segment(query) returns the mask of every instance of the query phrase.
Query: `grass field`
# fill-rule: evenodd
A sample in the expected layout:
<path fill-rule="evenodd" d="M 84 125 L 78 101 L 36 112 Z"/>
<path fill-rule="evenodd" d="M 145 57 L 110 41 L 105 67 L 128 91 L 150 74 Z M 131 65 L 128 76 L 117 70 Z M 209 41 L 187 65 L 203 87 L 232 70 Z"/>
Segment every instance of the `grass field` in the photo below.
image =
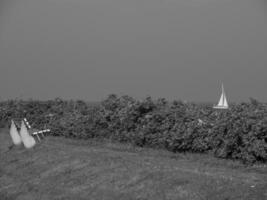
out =
<path fill-rule="evenodd" d="M 7 130 L 2 129 L 0 133 L 0 200 L 11 200 L 15 199 L 22 200 L 51 200 L 55 199 L 70 200 L 78 199 L 101 200 L 132 200 L 136 199 L 143 200 L 149 199 L 154 200 L 242 200 L 267 200 L 267 165 L 259 165 L 246 167 L 237 162 L 216 159 L 208 155 L 186 154 L 175 154 L 161 150 L 154 150 L 146 148 L 137 148 L 129 145 L 113 143 L 104 141 L 87 140 L 89 141 L 74 140 L 56 137 L 48 137 L 31 150 L 27 150 L 22 147 L 9 148 L 11 141 Z"/>

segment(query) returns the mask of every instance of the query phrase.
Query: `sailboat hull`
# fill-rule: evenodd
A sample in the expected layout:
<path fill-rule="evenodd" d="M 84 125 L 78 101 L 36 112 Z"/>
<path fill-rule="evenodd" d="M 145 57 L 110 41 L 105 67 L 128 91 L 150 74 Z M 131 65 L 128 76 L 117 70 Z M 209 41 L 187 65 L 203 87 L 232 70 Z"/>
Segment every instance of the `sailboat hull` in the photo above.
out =
<path fill-rule="evenodd" d="M 229 107 L 223 106 L 215 106 L 212 108 L 217 109 L 229 109 Z"/>

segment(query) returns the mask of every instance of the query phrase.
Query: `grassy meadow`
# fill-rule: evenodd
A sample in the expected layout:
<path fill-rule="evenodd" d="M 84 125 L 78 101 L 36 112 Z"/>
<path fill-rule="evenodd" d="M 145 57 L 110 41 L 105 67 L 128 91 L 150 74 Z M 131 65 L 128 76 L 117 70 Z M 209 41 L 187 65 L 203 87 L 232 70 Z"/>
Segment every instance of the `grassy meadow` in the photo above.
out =
<path fill-rule="evenodd" d="M 0 200 L 60 200 L 84 199 L 101 200 L 137 200 L 206 200 L 265 200 L 267 196 L 267 165 L 244 166 L 240 162 L 215 158 L 209 155 L 186 153 L 174 153 L 163 150 L 137 147 L 133 145 L 116 143 L 105 140 L 76 140 L 65 138 L 48 136 L 40 143 L 32 149 L 26 150 L 22 146 L 10 149 L 11 141 L 7 129 L 2 129 L 0 133 Z"/>

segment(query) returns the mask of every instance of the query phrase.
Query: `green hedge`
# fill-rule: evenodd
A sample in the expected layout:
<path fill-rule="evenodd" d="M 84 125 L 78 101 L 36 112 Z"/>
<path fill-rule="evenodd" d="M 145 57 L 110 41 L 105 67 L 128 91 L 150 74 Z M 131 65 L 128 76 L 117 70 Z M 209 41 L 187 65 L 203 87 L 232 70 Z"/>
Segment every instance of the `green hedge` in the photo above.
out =
<path fill-rule="evenodd" d="M 110 95 L 107 99 L 97 104 L 93 104 L 82 101 L 66 101 L 59 99 L 48 101 L 37 101 L 31 100 L 27 101 L 13 100 L 0 103 L 0 125 L 4 126 L 9 123 L 11 118 L 18 118 L 27 117 L 34 127 L 43 128 L 52 128 L 52 133 L 56 136 L 60 136 L 82 138 L 110 138 L 117 141 L 132 143 L 139 146 L 147 146 L 157 148 L 164 148 L 174 152 L 192 152 L 213 153 L 216 157 L 241 160 L 246 163 L 263 162 L 267 162 L 267 106 L 253 99 L 248 103 L 244 103 L 231 105 L 231 109 L 222 111 L 212 109 L 211 105 L 204 105 L 189 103 L 184 103 L 180 101 L 169 102 L 164 99 L 153 100 L 149 97 L 142 101 L 138 101 L 128 96 L 119 97 L 115 95 Z"/>

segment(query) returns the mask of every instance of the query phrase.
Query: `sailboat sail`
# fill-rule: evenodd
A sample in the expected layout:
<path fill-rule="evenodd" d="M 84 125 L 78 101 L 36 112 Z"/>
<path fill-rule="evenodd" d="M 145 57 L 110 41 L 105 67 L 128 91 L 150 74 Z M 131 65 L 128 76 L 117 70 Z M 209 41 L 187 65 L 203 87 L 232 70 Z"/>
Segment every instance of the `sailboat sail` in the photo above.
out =
<path fill-rule="evenodd" d="M 228 107 L 228 104 L 225 93 L 224 94 L 224 98 L 223 105 L 224 107 Z"/>
<path fill-rule="evenodd" d="M 224 104 L 224 94 L 222 93 L 219 101 L 218 106 L 223 106 Z"/>
<path fill-rule="evenodd" d="M 214 108 L 219 109 L 228 109 L 229 107 L 226 97 L 224 90 L 223 84 L 222 86 L 222 93 L 219 101 L 217 106 L 214 106 Z"/>

